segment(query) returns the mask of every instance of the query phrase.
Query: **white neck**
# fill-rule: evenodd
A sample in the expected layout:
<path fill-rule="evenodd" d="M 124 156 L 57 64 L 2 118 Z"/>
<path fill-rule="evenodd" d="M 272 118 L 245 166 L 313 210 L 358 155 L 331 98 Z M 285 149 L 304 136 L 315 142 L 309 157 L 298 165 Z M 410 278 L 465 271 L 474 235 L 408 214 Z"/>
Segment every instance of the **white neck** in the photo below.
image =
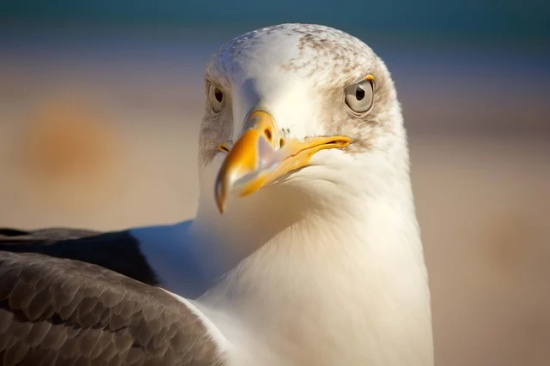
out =
<path fill-rule="evenodd" d="M 235 258 L 245 258 L 214 288 L 200 298 L 199 303 L 235 346 L 235 364 L 314 365 L 433 365 L 433 359 L 429 289 L 408 174 L 406 149 L 397 164 L 373 161 L 371 165 L 394 170 L 381 174 L 377 169 L 354 172 L 364 176 L 345 187 L 337 187 L 331 183 L 309 182 L 309 188 L 316 191 L 312 196 L 296 187 L 273 186 L 256 193 L 253 199 L 245 199 L 226 216 L 214 215 L 208 205 L 203 205 L 193 229 L 197 234 L 208 235 L 199 217 L 208 217 L 209 235 L 215 238 L 212 242 L 224 243 L 225 254 L 235 250 Z M 315 200 L 324 189 L 331 201 Z M 250 347 L 264 350 L 251 355 Z"/>

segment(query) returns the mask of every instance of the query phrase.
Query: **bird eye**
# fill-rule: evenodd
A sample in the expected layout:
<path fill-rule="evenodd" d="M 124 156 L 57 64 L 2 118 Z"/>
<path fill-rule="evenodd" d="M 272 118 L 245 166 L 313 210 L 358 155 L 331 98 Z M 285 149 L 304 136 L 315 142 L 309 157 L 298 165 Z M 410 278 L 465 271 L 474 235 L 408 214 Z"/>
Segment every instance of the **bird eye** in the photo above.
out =
<path fill-rule="evenodd" d="M 212 108 L 215 112 L 219 112 L 222 108 L 225 102 L 225 96 L 224 94 L 219 87 L 216 86 L 211 84 L 210 86 L 209 84 L 208 96 L 209 102 Z"/>
<path fill-rule="evenodd" d="M 345 101 L 349 108 L 358 113 L 364 113 L 370 111 L 373 105 L 374 97 L 373 82 L 369 79 L 360 82 L 356 84 L 350 86 L 345 89 Z"/>

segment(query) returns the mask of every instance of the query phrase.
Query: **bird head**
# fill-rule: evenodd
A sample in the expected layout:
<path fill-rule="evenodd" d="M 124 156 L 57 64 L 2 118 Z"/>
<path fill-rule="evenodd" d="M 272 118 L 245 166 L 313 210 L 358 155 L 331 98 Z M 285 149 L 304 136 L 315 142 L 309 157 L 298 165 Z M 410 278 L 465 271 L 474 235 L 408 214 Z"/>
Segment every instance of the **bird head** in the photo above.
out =
<path fill-rule="evenodd" d="M 325 26 L 297 24 L 284 24 L 247 33 L 222 46 L 211 58 L 207 65 L 205 77 L 206 109 L 201 128 L 199 155 L 203 187 L 211 187 L 217 208 L 223 213 L 232 197 L 242 197 L 279 185 L 306 190 L 313 200 L 330 202 L 325 193 L 327 189 L 349 190 L 384 184 L 371 179 L 372 174 L 388 169 L 387 159 L 393 159 L 395 149 L 403 148 L 404 133 L 400 109 L 389 73 L 384 64 L 366 44 L 351 35 Z M 359 179 L 349 180 L 349 176 L 362 177 L 367 181 Z"/>

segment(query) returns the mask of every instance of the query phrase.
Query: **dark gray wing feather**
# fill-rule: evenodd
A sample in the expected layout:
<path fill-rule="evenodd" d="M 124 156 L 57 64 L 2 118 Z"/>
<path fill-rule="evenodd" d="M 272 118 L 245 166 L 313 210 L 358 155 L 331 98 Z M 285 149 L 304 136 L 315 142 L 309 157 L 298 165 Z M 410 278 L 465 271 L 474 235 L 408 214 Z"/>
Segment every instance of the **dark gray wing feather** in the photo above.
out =
<path fill-rule="evenodd" d="M 29 244 L 51 244 L 62 241 L 79 239 L 92 236 L 99 235 L 100 232 L 90 230 L 61 228 L 53 228 L 33 230 L 24 230 L 12 228 L 0 228 L 0 245 Z"/>
<path fill-rule="evenodd" d="M 0 250 L 15 252 L 33 252 L 61 258 L 74 259 L 98 265 L 112 270 L 142 282 L 153 285 L 159 284 L 156 274 L 140 251 L 139 244 L 133 236 L 127 231 L 100 233 L 95 231 L 59 228 L 26 231 L 15 229 L 0 228 Z"/>
<path fill-rule="evenodd" d="M 20 253 L 0 252 L 0 365 L 197 365 L 222 365 L 217 347 L 209 337 L 206 328 L 198 317 L 182 303 L 159 288 L 144 284 L 101 267 L 79 261 L 55 258 L 33 253 Z"/>

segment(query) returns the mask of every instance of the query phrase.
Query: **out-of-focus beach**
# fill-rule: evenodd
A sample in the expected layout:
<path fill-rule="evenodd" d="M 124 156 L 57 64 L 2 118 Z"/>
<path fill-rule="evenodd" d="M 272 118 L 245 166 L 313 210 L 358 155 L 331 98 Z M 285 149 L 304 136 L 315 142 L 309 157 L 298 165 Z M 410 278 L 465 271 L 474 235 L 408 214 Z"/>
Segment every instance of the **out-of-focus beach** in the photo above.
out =
<path fill-rule="evenodd" d="M 550 72 L 543 59 L 528 53 L 482 52 L 444 47 L 408 47 L 378 39 L 373 46 L 393 72 L 410 136 L 413 184 L 431 280 L 437 364 L 449 366 L 474 365 L 549 365 L 550 359 L 550 129 L 549 112 Z M 220 34 L 203 42 L 186 36 L 157 39 L 90 37 L 85 33 L 68 37 L 63 32 L 47 36 L 47 43 L 38 35 L 20 34 L 5 39 L 0 65 L 0 226 L 27 228 L 62 226 L 107 230 L 180 221 L 194 216 L 198 187 L 196 154 L 198 130 L 204 103 L 202 68 L 210 53 L 231 36 Z"/>

